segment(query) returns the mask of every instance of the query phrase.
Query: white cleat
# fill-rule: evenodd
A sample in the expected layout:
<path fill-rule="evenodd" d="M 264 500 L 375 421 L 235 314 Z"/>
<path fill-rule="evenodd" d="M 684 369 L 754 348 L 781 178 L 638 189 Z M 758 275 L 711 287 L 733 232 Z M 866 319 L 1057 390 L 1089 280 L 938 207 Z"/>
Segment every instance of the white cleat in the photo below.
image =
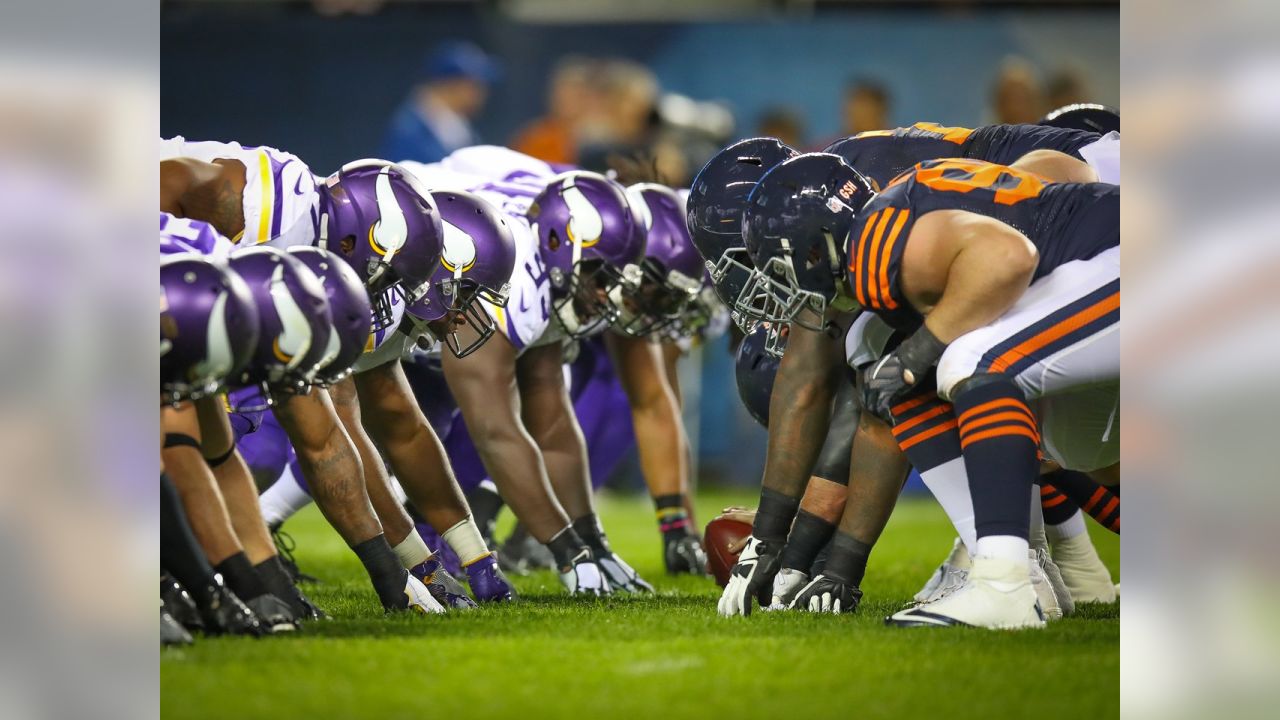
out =
<path fill-rule="evenodd" d="M 961 588 L 929 604 L 903 610 L 886 619 L 885 624 L 904 627 L 933 626 L 971 626 L 995 629 L 1043 628 L 1045 621 L 1029 576 L 1027 563 L 988 557 L 974 557 L 967 581 Z"/>
<path fill-rule="evenodd" d="M 1047 575 L 1043 566 L 1038 562 L 1037 551 L 1029 549 L 1028 570 L 1031 584 L 1045 619 L 1049 621 L 1060 619 L 1064 613 L 1051 582 Z"/>
<path fill-rule="evenodd" d="M 924 587 L 913 598 L 917 604 L 925 604 L 930 603 L 954 591 L 963 585 L 967 577 L 971 562 L 967 549 L 960 538 L 956 538 L 951 551 L 943 562 L 936 570 Z"/>
<path fill-rule="evenodd" d="M 446 613 L 446 609 L 432 596 L 424 584 L 413 575 L 409 573 L 404 591 L 408 601 L 408 609 L 424 614 Z"/>
<path fill-rule="evenodd" d="M 1075 602 L 1067 586 L 1057 565 L 1053 560 L 1048 551 L 1044 549 L 1035 549 L 1036 562 L 1047 578 L 1056 598 L 1057 604 L 1061 609 L 1063 617 L 1071 615 L 1075 612 Z"/>
<path fill-rule="evenodd" d="M 1099 558 L 1088 534 L 1084 533 L 1075 537 L 1054 542 L 1051 551 L 1051 557 L 1060 570 L 1063 580 L 1075 603 L 1111 603 L 1116 601 L 1118 597 L 1117 586 L 1113 584 L 1110 572 Z"/>

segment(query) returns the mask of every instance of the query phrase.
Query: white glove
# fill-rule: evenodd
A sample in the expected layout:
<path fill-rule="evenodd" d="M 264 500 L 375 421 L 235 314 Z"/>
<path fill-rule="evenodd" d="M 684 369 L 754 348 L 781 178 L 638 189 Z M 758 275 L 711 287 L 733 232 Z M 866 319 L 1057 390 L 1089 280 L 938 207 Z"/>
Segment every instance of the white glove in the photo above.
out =
<path fill-rule="evenodd" d="M 568 570 L 559 572 L 559 579 L 571 596 L 581 594 L 599 596 L 611 594 L 609 585 L 600 568 L 592 558 L 589 552 L 584 549 L 574 560 Z"/>
<path fill-rule="evenodd" d="M 726 617 L 737 615 L 750 615 L 753 596 L 763 604 L 769 596 L 768 592 L 772 585 L 773 577 L 780 565 L 781 543 L 776 547 L 751 535 L 741 551 L 737 564 L 731 570 L 730 577 L 717 607 L 719 614 Z"/>
<path fill-rule="evenodd" d="M 635 570 L 613 552 L 597 556 L 597 563 L 611 589 L 632 593 L 653 591 L 652 586 L 638 576 Z"/>
<path fill-rule="evenodd" d="M 809 582 L 809 576 L 800 570 L 789 568 L 782 568 L 774 578 L 772 592 L 771 604 L 768 610 L 785 610 L 794 598 L 797 592 Z"/>
<path fill-rule="evenodd" d="M 408 574 L 404 592 L 408 600 L 408 608 L 424 614 L 446 613 L 446 608 L 437 601 L 430 593 L 426 586 L 412 574 Z"/>

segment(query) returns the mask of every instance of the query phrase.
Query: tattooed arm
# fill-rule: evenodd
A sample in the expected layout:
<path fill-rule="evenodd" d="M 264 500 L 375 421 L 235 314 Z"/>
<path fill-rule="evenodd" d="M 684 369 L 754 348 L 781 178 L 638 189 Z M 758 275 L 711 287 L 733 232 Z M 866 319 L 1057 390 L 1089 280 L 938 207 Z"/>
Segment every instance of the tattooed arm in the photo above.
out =
<path fill-rule="evenodd" d="M 160 210 L 174 215 L 208 222 L 225 237 L 237 238 L 244 229 L 242 197 L 245 184 L 243 164 L 235 160 L 220 160 L 210 163 L 188 158 L 177 158 L 160 162 Z"/>

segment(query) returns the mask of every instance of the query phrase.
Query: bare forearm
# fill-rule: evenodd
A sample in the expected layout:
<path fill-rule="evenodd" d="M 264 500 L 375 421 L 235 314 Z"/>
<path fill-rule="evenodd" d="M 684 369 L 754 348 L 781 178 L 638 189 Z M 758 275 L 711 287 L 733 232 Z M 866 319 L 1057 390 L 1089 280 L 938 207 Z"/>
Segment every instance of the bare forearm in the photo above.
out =
<path fill-rule="evenodd" d="M 541 452 L 550 483 L 560 504 L 571 519 L 576 519 L 593 512 L 591 497 L 592 488 L 586 446 L 581 430 L 573 416 L 571 407 L 563 407 L 552 413 L 544 413 L 540 424 L 528 425 L 529 429 Z"/>
<path fill-rule="evenodd" d="M 770 404 L 770 424 L 763 486 L 795 499 L 801 496 L 829 429 L 831 405 L 834 396 L 838 360 L 831 352 L 831 339 L 822 334 L 805 330 L 797 326 L 792 328 L 791 344 L 780 365 Z"/>
<path fill-rule="evenodd" d="M 569 524 L 569 517 L 557 499 L 548 477 L 540 452 L 530 437 L 523 432 L 508 431 L 489 435 L 486 441 L 477 443 L 477 449 L 490 476 L 497 486 L 502 497 L 536 540 L 544 543 Z"/>

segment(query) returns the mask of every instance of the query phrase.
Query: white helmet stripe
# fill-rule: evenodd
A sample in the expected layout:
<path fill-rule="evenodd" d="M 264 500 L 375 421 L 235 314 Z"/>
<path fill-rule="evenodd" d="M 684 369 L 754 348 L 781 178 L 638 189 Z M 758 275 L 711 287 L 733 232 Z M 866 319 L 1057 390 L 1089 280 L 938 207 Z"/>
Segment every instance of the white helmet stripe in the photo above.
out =
<path fill-rule="evenodd" d="M 379 173 L 375 186 L 375 195 L 380 217 L 372 231 L 374 242 L 385 251 L 384 261 L 390 262 L 395 254 L 404 246 L 407 240 L 407 221 L 391 186 L 390 169 L 384 167 Z"/>
<path fill-rule="evenodd" d="M 206 339 L 207 349 L 205 359 L 196 366 L 195 371 L 197 376 L 202 379 L 212 379 L 224 377 L 231 369 L 234 361 L 229 331 L 226 320 L 226 309 L 229 293 L 223 291 L 216 299 L 210 314 Z"/>
<path fill-rule="evenodd" d="M 277 266 L 273 274 L 270 285 L 270 293 L 276 312 L 281 324 L 282 332 L 272 343 L 277 359 L 286 363 L 286 369 L 291 370 L 298 366 L 310 348 L 312 337 L 310 324 L 302 310 L 296 303 L 283 279 L 284 266 Z"/>

